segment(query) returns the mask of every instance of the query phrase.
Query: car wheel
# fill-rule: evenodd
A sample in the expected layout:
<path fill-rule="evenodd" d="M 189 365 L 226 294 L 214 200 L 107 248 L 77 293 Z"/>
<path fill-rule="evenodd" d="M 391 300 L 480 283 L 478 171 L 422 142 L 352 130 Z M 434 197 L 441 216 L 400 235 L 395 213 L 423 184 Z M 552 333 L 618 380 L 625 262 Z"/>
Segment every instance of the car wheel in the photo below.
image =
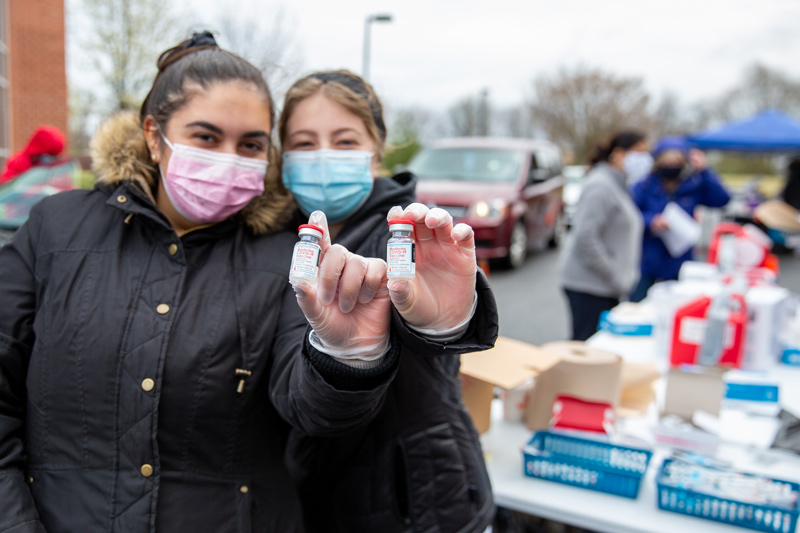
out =
<path fill-rule="evenodd" d="M 520 267 L 526 259 L 528 247 L 528 241 L 527 230 L 524 221 L 520 219 L 515 224 L 512 229 L 509 244 L 509 252 L 506 261 L 508 267 L 515 269 Z"/>
<path fill-rule="evenodd" d="M 555 222 L 552 236 L 548 242 L 548 247 L 552 249 L 558 247 L 562 242 L 567 230 L 566 221 L 563 212 L 559 212 L 559 213 Z"/>

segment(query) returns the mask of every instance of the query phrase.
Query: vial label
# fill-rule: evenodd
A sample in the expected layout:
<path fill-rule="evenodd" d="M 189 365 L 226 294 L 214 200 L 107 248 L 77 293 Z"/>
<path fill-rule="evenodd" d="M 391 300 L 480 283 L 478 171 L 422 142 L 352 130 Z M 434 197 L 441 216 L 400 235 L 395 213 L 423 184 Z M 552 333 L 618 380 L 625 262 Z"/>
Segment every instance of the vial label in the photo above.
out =
<path fill-rule="evenodd" d="M 318 272 L 319 256 L 320 250 L 318 246 L 301 243 L 297 243 L 295 247 L 290 270 L 290 275 L 299 274 L 307 274 L 316 277 Z"/>
<path fill-rule="evenodd" d="M 414 243 L 391 243 L 387 245 L 387 274 L 415 274 Z"/>

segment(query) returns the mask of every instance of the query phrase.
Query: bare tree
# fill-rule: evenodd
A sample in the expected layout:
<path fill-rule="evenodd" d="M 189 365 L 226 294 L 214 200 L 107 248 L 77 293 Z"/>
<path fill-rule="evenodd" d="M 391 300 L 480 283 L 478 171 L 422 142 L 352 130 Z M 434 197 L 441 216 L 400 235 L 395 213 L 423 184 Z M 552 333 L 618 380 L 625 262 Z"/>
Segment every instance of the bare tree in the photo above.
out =
<path fill-rule="evenodd" d="M 775 108 L 789 113 L 800 114 L 800 80 L 794 79 L 780 71 L 756 62 L 745 69 L 741 81 L 737 86 L 725 93 L 712 104 L 713 113 L 717 119 L 723 121 L 746 117 L 768 108 Z"/>
<path fill-rule="evenodd" d="M 206 21 L 218 38 L 219 44 L 224 48 L 248 60 L 262 71 L 267 79 L 276 99 L 276 106 L 281 101 L 284 93 L 299 76 L 303 66 L 302 51 L 294 36 L 295 25 L 284 6 L 260 2 L 241 5 L 233 10 L 221 3 L 213 21 Z"/>
<path fill-rule="evenodd" d="M 75 154 L 84 154 L 88 152 L 91 135 L 92 120 L 96 105 L 96 97 L 91 91 L 79 87 L 71 86 L 69 92 L 69 108 L 70 150 Z"/>
<path fill-rule="evenodd" d="M 388 126 L 388 140 L 382 163 L 383 167 L 387 173 L 392 174 L 403 168 L 422 147 L 423 141 L 428 135 L 428 131 L 432 114 L 426 109 L 417 106 L 400 108 L 396 110 L 385 108 L 385 114 Z"/>
<path fill-rule="evenodd" d="M 88 26 L 81 41 L 85 52 L 89 54 L 94 67 L 111 93 L 111 106 L 116 109 L 136 108 L 144 97 L 144 91 L 154 77 L 156 59 L 172 36 L 170 32 L 174 21 L 165 2 L 158 0 L 82 0 L 82 10 Z"/>
<path fill-rule="evenodd" d="M 552 76 L 544 75 L 535 78 L 529 100 L 532 119 L 550 138 L 575 154 L 576 160 L 584 160 L 595 143 L 602 141 L 615 131 L 624 128 L 637 128 L 648 130 L 650 119 L 647 109 L 650 98 L 643 86 L 642 78 L 621 77 L 595 69 L 578 67 L 573 70 L 562 69 Z"/>
<path fill-rule="evenodd" d="M 447 111 L 447 115 L 452 133 L 457 136 L 488 136 L 491 130 L 492 112 L 488 98 L 488 89 L 482 89 L 477 96 L 468 96 L 461 99 L 453 105 Z"/>
<path fill-rule="evenodd" d="M 388 137 L 387 142 L 391 145 L 399 145 L 413 141 L 422 142 L 428 138 L 431 121 L 433 115 L 428 109 L 418 106 L 413 106 L 403 107 L 395 109 L 386 105 L 384 108 L 384 114 L 386 118 Z"/>
<path fill-rule="evenodd" d="M 472 136 L 477 135 L 478 111 L 478 102 L 476 96 L 468 96 L 461 99 L 448 109 L 447 114 L 452 132 L 455 136 Z"/>
<path fill-rule="evenodd" d="M 694 130 L 694 123 L 688 119 L 688 114 L 677 95 L 668 91 L 663 93 L 657 105 L 654 113 L 652 117 L 652 132 L 657 138 L 669 135 L 682 135 L 690 132 Z"/>
<path fill-rule="evenodd" d="M 529 105 L 521 104 L 511 106 L 494 111 L 495 120 L 493 123 L 494 130 L 503 135 L 516 138 L 534 138 L 540 135 L 530 119 L 529 110 Z"/>

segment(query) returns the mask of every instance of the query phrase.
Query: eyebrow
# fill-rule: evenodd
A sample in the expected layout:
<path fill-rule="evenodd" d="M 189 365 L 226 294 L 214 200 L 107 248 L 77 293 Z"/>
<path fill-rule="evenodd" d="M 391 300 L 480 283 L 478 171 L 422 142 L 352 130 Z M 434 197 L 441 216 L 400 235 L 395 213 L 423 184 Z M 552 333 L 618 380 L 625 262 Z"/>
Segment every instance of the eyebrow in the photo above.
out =
<path fill-rule="evenodd" d="M 352 132 L 360 136 L 361 136 L 361 133 L 357 130 L 355 128 L 345 127 L 346 128 L 341 128 L 333 132 L 333 135 L 337 135 L 349 132 Z"/>
<path fill-rule="evenodd" d="M 222 129 L 210 123 L 203 121 L 197 121 L 192 123 L 187 124 L 186 127 L 201 127 L 209 130 L 219 135 L 223 135 L 224 133 Z M 255 131 L 248 132 L 242 135 L 242 138 L 265 137 L 269 139 L 269 135 L 266 131 L 262 130 L 253 130 Z"/>
<path fill-rule="evenodd" d="M 222 129 L 210 123 L 203 121 L 197 121 L 192 123 L 187 124 L 186 127 L 201 127 L 209 130 L 220 135 L 224 134 L 223 133 Z"/>
<path fill-rule="evenodd" d="M 299 135 L 307 135 L 315 137 L 317 136 L 317 133 L 313 131 L 309 130 L 301 130 L 293 132 L 289 135 L 289 137 L 293 137 Z"/>
<path fill-rule="evenodd" d="M 289 135 L 290 138 L 299 135 L 308 135 L 314 137 L 318 136 L 317 132 L 310 130 L 301 130 L 293 132 Z M 349 132 L 352 132 L 360 136 L 361 134 L 354 128 L 347 127 L 345 128 L 341 128 L 332 132 L 332 135 L 337 135 Z"/>

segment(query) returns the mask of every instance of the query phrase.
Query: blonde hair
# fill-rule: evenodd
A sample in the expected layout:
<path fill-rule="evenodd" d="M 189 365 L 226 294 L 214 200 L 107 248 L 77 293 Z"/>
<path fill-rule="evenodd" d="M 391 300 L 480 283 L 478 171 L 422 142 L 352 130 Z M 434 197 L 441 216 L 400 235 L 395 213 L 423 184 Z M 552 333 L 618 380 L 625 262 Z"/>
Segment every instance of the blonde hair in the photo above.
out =
<path fill-rule="evenodd" d="M 282 146 L 285 146 L 287 124 L 290 116 L 301 101 L 320 92 L 333 101 L 341 105 L 361 119 L 375 145 L 375 151 L 380 161 L 384 153 L 386 136 L 386 130 L 383 120 L 382 106 L 371 85 L 355 74 L 346 70 L 338 70 L 314 73 L 295 82 L 286 94 L 283 108 L 279 120 L 279 138 Z"/>

